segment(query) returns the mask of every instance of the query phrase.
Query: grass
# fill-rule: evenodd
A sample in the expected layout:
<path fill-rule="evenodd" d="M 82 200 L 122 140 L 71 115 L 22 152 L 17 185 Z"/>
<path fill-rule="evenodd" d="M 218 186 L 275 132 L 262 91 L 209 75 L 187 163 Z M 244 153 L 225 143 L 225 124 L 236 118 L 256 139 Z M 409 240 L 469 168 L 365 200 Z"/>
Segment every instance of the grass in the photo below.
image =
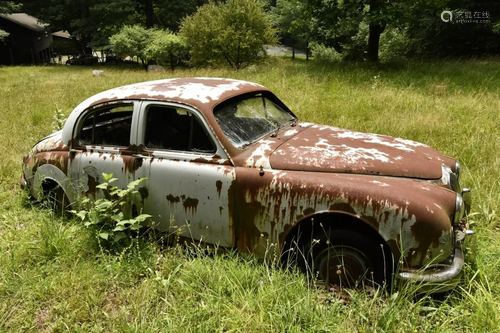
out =
<path fill-rule="evenodd" d="M 104 67 L 105 76 L 93 77 L 91 67 L 0 67 L 0 141 L 2 148 L 0 155 L 0 331 L 96 331 L 169 331 L 192 332 L 231 331 L 258 332 L 345 332 L 500 332 L 500 276 L 497 272 L 500 264 L 499 200 L 500 180 L 499 127 L 500 60 L 395 63 L 378 65 L 354 64 L 321 65 L 298 59 L 294 61 L 275 59 L 266 64 L 240 71 L 199 69 L 179 70 L 174 73 L 150 73 L 134 68 Z M 460 160 L 464 168 L 462 185 L 473 188 L 473 222 L 477 232 L 478 252 L 475 260 L 469 259 L 461 286 L 443 299 L 415 296 L 415 291 L 410 285 L 389 296 L 379 292 L 330 293 L 311 286 L 301 273 L 280 270 L 235 253 L 215 256 L 192 256 L 176 247 L 163 247 L 151 241 L 139 240 L 130 248 L 116 255 L 101 251 L 93 235 L 75 220 L 65 219 L 40 206 L 33 206 L 18 186 L 22 157 L 36 141 L 52 132 L 55 110 L 61 110 L 66 116 L 82 100 L 102 90 L 133 82 L 180 76 L 218 76 L 249 80 L 263 84 L 276 93 L 302 120 L 403 137 L 426 143 Z"/>

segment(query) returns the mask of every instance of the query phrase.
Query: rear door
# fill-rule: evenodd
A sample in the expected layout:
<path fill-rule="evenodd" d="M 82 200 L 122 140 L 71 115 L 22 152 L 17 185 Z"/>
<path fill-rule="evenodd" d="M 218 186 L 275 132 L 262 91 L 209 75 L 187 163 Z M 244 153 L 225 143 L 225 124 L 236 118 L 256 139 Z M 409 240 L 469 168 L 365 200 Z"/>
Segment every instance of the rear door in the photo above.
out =
<path fill-rule="evenodd" d="M 69 173 L 76 191 L 81 196 L 85 196 L 94 199 L 105 194 L 98 190 L 96 186 L 104 181 L 102 173 L 111 174 L 118 180 L 113 185 L 122 188 L 126 188 L 127 184 L 135 179 L 136 161 L 136 147 L 135 142 L 137 133 L 132 129 L 137 128 L 137 117 L 140 103 L 135 101 L 119 101 L 90 108 L 84 112 L 77 121 L 74 129 L 70 157 Z"/>

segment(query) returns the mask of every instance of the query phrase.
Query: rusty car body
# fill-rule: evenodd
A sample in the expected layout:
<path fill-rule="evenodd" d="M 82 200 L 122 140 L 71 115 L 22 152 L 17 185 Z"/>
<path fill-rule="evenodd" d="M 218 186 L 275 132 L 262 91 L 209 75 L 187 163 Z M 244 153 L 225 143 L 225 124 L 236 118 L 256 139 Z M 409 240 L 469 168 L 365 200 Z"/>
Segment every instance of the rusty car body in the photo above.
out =
<path fill-rule="evenodd" d="M 471 232 L 467 230 L 466 212 L 470 202 L 470 191 L 459 186 L 460 163 L 421 143 L 382 135 L 362 133 L 335 127 L 302 122 L 273 94 L 260 84 L 228 79 L 206 78 L 182 78 L 145 82 L 116 88 L 98 94 L 79 104 L 69 116 L 62 131 L 54 133 L 38 142 L 24 158 L 21 182 L 36 199 L 55 188 L 62 189 L 65 198 L 73 208 L 83 196 L 95 198 L 100 195 L 97 185 L 103 181 L 102 173 L 111 173 L 118 178 L 117 186 L 125 187 L 132 180 L 148 177 L 141 185 L 137 208 L 150 215 L 162 230 L 189 224 L 184 236 L 263 257 L 274 251 L 285 262 L 292 261 L 331 283 L 350 284 L 361 281 L 390 282 L 394 273 L 400 280 L 439 283 L 443 289 L 452 288 L 464 264 L 462 242 Z"/>

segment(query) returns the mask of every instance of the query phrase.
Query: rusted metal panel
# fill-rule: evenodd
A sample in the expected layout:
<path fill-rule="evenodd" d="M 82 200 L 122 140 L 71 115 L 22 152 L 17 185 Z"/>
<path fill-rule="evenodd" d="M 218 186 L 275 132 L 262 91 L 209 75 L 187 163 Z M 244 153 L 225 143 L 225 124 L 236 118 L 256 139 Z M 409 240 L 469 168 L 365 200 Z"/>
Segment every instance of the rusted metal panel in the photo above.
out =
<path fill-rule="evenodd" d="M 224 247 L 234 247 L 233 216 L 233 209 L 229 202 L 228 190 L 236 176 L 232 166 L 214 164 L 192 161 L 184 161 L 170 158 L 168 152 L 155 152 L 154 157 L 143 163 L 142 167 L 137 170 L 136 175 L 147 176 L 148 180 L 144 184 L 148 190 L 148 197 L 144 202 L 144 211 L 153 216 L 151 220 L 157 224 L 158 228 L 165 231 L 176 232 L 180 235 L 212 244 L 218 244 Z"/>
<path fill-rule="evenodd" d="M 381 234 L 396 255 L 402 250 L 405 254 L 405 259 L 410 266 L 421 266 L 439 257 L 444 259 L 452 253 L 453 245 L 452 241 L 453 231 L 450 219 L 455 207 L 455 193 L 437 186 L 412 180 L 383 177 L 306 172 L 265 170 L 264 175 L 260 176 L 258 169 L 248 168 L 237 168 L 237 178 L 230 190 L 234 199 L 236 228 L 238 247 L 241 251 L 257 252 L 262 253 L 263 247 L 266 243 L 282 244 L 288 231 L 307 218 L 319 213 L 334 212 L 351 215 L 364 221 Z"/>
<path fill-rule="evenodd" d="M 277 170 L 288 170 L 366 174 L 427 179 L 438 179 L 442 177 L 441 167 L 443 163 L 453 168 L 455 161 L 432 148 L 417 142 L 375 134 L 356 132 L 334 127 L 298 123 L 295 127 L 291 127 L 276 137 L 263 139 L 256 143 L 235 159 L 243 166 L 258 166 L 271 167 Z"/>

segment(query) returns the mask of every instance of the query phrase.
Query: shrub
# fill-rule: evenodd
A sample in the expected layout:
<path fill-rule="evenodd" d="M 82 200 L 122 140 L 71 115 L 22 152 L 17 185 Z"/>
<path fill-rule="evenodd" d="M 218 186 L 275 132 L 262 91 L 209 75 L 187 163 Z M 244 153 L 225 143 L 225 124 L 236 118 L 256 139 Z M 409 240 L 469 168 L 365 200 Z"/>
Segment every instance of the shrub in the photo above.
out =
<path fill-rule="evenodd" d="M 226 64 L 235 69 L 243 68 L 261 59 L 265 54 L 265 45 L 276 44 L 276 32 L 271 26 L 270 20 L 260 3 L 254 0 L 229 0 L 225 3 L 213 1 L 199 8 L 195 14 L 184 19 L 181 25 L 181 34 L 190 50 L 191 58 L 191 64 L 205 66 Z"/>
<path fill-rule="evenodd" d="M 119 249 L 124 246 L 128 246 L 141 227 L 143 227 L 142 223 L 151 216 L 147 214 L 142 214 L 135 216 L 132 208 L 133 204 L 133 198 L 139 192 L 134 188 L 141 183 L 145 178 L 139 179 L 128 184 L 127 189 L 121 189 L 110 184 L 118 179 L 112 177 L 112 174 L 107 174 L 103 173 L 104 182 L 96 187 L 108 194 L 105 198 L 100 198 L 94 201 L 87 198 L 82 199 L 82 206 L 86 208 L 79 211 L 71 211 L 83 221 L 85 226 L 94 229 L 101 244 L 108 248 L 114 249 Z"/>
<path fill-rule="evenodd" d="M 179 63 L 181 58 L 187 51 L 185 44 L 181 37 L 174 34 L 169 31 L 161 30 L 154 30 L 152 36 L 152 40 L 150 44 L 147 48 L 146 52 L 149 58 L 155 59 L 158 63 L 162 64 L 169 63 L 171 70 L 174 70 L 175 66 Z"/>
<path fill-rule="evenodd" d="M 122 57 L 129 56 L 136 56 L 141 60 L 144 65 L 147 61 L 147 55 L 146 50 L 152 39 L 152 31 L 144 28 L 138 25 L 126 26 L 120 30 L 120 32 L 110 37 L 110 42 L 113 46 L 115 53 Z"/>
<path fill-rule="evenodd" d="M 327 63 L 338 62 L 342 60 L 342 58 L 341 54 L 337 52 L 334 48 L 325 46 L 325 45 L 317 43 L 311 43 L 310 45 L 311 53 L 314 58 L 314 61 L 325 63 Z"/>

